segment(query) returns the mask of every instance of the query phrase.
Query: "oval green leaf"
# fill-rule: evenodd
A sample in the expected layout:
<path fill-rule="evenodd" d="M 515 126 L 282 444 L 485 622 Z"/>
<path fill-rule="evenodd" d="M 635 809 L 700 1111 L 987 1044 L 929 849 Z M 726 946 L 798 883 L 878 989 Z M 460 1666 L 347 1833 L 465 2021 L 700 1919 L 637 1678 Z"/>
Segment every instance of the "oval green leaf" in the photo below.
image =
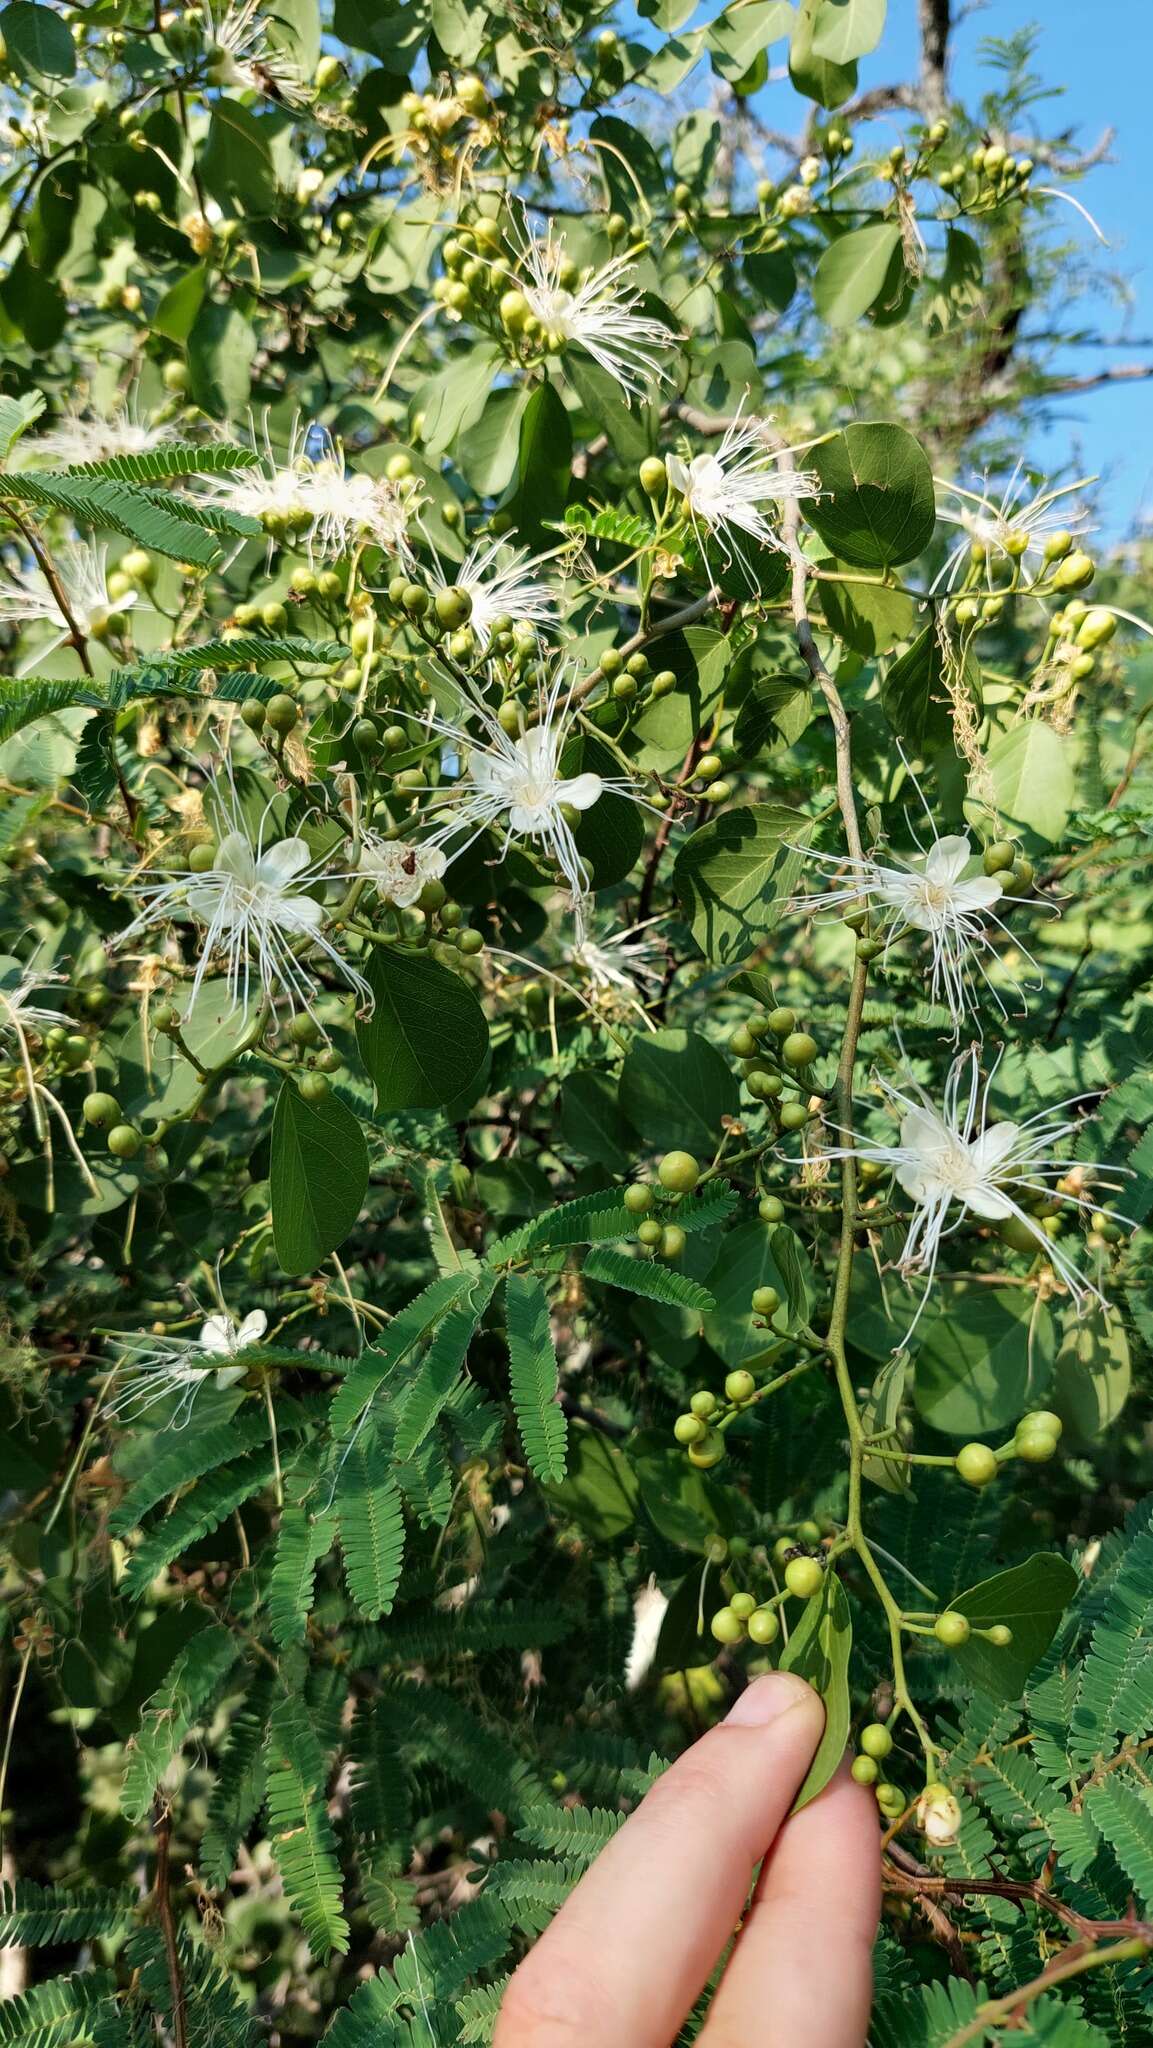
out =
<path fill-rule="evenodd" d="M 465 980 L 425 956 L 390 947 L 376 949 L 366 976 L 375 999 L 372 1014 L 356 1023 L 360 1055 L 375 1087 L 377 1112 L 385 1115 L 402 1109 L 439 1107 L 463 1092 L 480 1071 L 488 1051 L 488 1028 L 482 1007 Z"/>
<path fill-rule="evenodd" d="M 343 1241 L 356 1220 L 367 1189 L 369 1172 L 368 1150 L 361 1127 L 352 1111 L 336 1095 L 314 1105 L 304 1101 L 293 1082 L 286 1080 L 278 1096 L 273 1118 L 270 1175 L 273 1239 L 278 1260 L 287 1274 L 310 1272 Z"/>

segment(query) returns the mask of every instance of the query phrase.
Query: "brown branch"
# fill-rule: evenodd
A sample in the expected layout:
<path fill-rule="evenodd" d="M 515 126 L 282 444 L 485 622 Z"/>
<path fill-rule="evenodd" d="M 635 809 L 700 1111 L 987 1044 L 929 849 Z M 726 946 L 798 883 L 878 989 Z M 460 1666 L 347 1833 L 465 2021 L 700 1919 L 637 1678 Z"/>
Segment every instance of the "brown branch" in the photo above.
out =
<path fill-rule="evenodd" d="M 158 1797 L 154 1817 L 154 1831 L 156 1843 L 156 1869 L 154 1883 L 154 1899 L 163 1939 L 172 2002 L 173 2048 L 187 2048 L 186 2003 L 170 1891 L 171 1814 L 167 1805 Z"/>
<path fill-rule="evenodd" d="M 1153 1923 L 1130 1917 L 1097 1920 L 1085 1915 L 1052 1893 L 1041 1882 L 993 1878 L 981 1879 L 941 1877 L 927 1870 L 895 1840 L 890 1844 L 882 1875 L 886 1891 L 918 1901 L 941 1898 L 994 1897 L 1019 1905 L 1029 1903 L 1056 1916 L 1076 1933 L 1079 1943 L 1134 1939 L 1153 1946 Z"/>
<path fill-rule="evenodd" d="M 1111 383 L 1141 381 L 1153 377 L 1153 364 L 1132 363 L 1112 366 L 1096 373 L 1047 381 L 1043 388 L 1043 395 L 1091 390 Z"/>
<path fill-rule="evenodd" d="M 947 82 L 948 49 L 951 26 L 951 0 L 918 0 L 918 16 L 921 46 L 920 87 L 920 107 L 926 119 L 933 122 L 946 114 L 948 105 Z"/>

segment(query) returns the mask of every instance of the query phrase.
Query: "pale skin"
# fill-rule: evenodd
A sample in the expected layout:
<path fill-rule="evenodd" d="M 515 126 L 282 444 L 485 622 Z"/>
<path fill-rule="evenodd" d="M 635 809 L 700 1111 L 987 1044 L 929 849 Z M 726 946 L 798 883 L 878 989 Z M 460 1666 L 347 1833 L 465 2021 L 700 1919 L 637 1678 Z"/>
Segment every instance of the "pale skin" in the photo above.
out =
<path fill-rule="evenodd" d="M 865 2048 L 871 1997 L 871 1952 L 880 1910 L 880 1839 L 874 1798 L 842 1769 L 817 1798 L 791 1818 L 790 1809 L 823 1733 L 824 1709 L 818 1696 L 795 1675 L 775 1673 L 755 1680 L 718 1724 L 667 1771 L 588 1872 L 511 1980 L 497 2024 L 493 2048 L 669 2048 L 739 1924 L 739 1932 L 698 2038 L 701 2048 Z"/>

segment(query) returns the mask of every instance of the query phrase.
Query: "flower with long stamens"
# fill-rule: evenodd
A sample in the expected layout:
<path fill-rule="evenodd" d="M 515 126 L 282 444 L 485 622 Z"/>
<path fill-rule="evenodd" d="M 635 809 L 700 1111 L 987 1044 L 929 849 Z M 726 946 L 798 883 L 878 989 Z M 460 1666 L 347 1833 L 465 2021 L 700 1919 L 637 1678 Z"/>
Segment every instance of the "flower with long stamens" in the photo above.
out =
<path fill-rule="evenodd" d="M 79 410 L 69 410 L 56 425 L 24 441 L 22 452 L 45 461 L 51 468 L 68 468 L 102 462 L 117 456 L 144 455 L 161 446 L 174 435 L 172 422 L 151 422 L 145 419 L 131 396 L 119 402 L 107 418 Z"/>
<path fill-rule="evenodd" d="M 190 995 L 193 1001 L 215 962 L 222 965 L 232 1006 L 248 1011 L 254 980 L 263 1002 L 274 1004 L 279 998 L 312 1014 L 316 987 L 305 961 L 317 954 L 367 1003 L 372 994 L 362 976 L 345 960 L 324 932 L 325 908 L 310 892 L 323 882 L 350 879 L 332 872 L 326 857 L 314 860 L 304 839 L 293 835 L 264 846 L 267 809 L 253 843 L 230 781 L 219 798 L 226 825 L 210 869 L 196 874 L 169 874 L 157 881 L 130 880 L 123 886 L 145 906 L 116 942 L 122 945 L 185 910 L 205 928 Z"/>
<path fill-rule="evenodd" d="M 0 577 L 0 625 L 24 626 L 42 621 L 58 628 L 53 637 L 26 659 L 17 673 L 24 675 L 72 637 L 72 621 L 83 638 L 103 638 L 111 615 L 126 613 L 144 602 L 135 590 L 113 599 L 108 590 L 108 550 L 106 544 L 67 542 L 54 552 L 53 562 L 61 591 L 71 616 L 69 620 L 46 574 L 38 567 L 11 571 Z"/>
<path fill-rule="evenodd" d="M 343 448 L 322 425 L 294 420 L 284 461 L 274 451 L 266 416 L 259 430 L 250 423 L 250 442 L 259 460 L 254 466 L 203 478 L 205 489 L 215 503 L 258 519 L 273 538 L 283 530 L 304 534 L 312 557 L 337 558 L 361 541 L 369 541 L 407 562 L 412 559 L 411 528 L 417 520 L 422 494 L 416 478 L 392 479 L 347 471 Z"/>
<path fill-rule="evenodd" d="M 1089 476 L 1055 488 L 1044 486 L 1027 498 L 1028 485 L 1019 462 L 998 500 L 985 491 L 967 490 L 956 483 L 940 486 L 952 494 L 957 503 L 940 505 L 937 514 L 942 520 L 961 529 L 961 535 L 930 586 L 934 592 L 943 584 L 952 591 L 975 542 L 984 548 L 986 580 L 991 589 L 998 558 L 1011 566 L 1029 555 L 1043 562 L 1047 543 L 1057 534 L 1066 533 L 1079 538 L 1090 529 L 1087 509 L 1064 502 L 1097 480 Z"/>
<path fill-rule="evenodd" d="M 991 983 L 981 954 L 996 954 L 986 925 L 1005 931 L 1003 923 L 991 913 L 1003 896 L 1001 877 L 969 872 L 974 850 L 967 835 L 952 834 L 934 839 L 929 848 L 908 862 L 896 854 L 884 861 L 797 850 L 838 877 L 838 886 L 819 893 L 795 897 L 788 907 L 795 912 L 806 913 L 856 904 L 874 907 L 885 928 L 885 948 L 881 963 L 886 965 L 890 948 L 911 932 L 925 935 L 930 951 L 929 992 L 932 1001 L 948 1009 L 956 1038 L 970 1010 L 974 966 L 981 972 L 1002 1014 L 1005 1009 Z"/>
<path fill-rule="evenodd" d="M 902 1120 L 895 1143 L 859 1139 L 827 1156 L 869 1161 L 892 1170 L 898 1185 L 915 1205 L 897 1267 L 907 1277 L 923 1277 L 926 1285 L 905 1341 L 919 1318 L 932 1287 L 942 1242 L 971 1218 L 996 1223 L 1014 1219 L 1027 1230 L 1081 1310 L 1090 1300 L 1105 1304 L 1103 1295 L 1025 1205 L 1030 1200 L 1056 1200 L 1081 1211 L 1099 1211 L 1099 1201 L 1067 1189 L 1070 1161 L 1056 1157 L 1057 1149 L 1081 1131 L 1083 1119 L 1063 1114 L 1090 1097 L 1072 1097 L 1021 1122 L 989 1120 L 989 1094 L 997 1064 L 982 1086 L 978 1051 L 974 1048 L 958 1056 L 949 1067 L 940 1108 L 911 1076 L 901 1088 L 878 1076 L 878 1086 Z M 1104 1170 L 1077 1162 L 1080 1177 Z"/>
<path fill-rule="evenodd" d="M 228 1312 L 213 1313 L 204 1322 L 197 1337 L 167 1337 L 144 1333 L 115 1341 L 118 1356 L 113 1397 L 105 1405 L 105 1412 L 117 1420 L 135 1419 L 177 1393 L 181 1397 L 171 1421 L 176 1428 L 187 1423 L 197 1394 L 212 1381 L 219 1391 L 232 1386 L 244 1376 L 246 1367 L 230 1362 L 261 1339 L 267 1330 L 267 1317 L 262 1309 L 251 1312 L 238 1324 Z"/>
<path fill-rule="evenodd" d="M 65 981 L 63 974 L 37 967 L 35 959 L 27 964 L 5 956 L 0 959 L 0 1042 L 14 1042 L 24 1075 L 33 1123 L 37 1136 L 43 1138 L 45 1130 L 41 1105 L 42 1086 L 38 1082 L 33 1066 L 30 1037 L 57 1026 L 72 1028 L 73 1019 L 32 999 L 46 985 Z"/>
<path fill-rule="evenodd" d="M 556 623 L 556 595 L 549 585 L 539 579 L 538 573 L 550 557 L 545 555 L 532 556 L 527 548 L 510 548 L 507 537 L 475 542 L 450 580 L 438 563 L 433 572 L 441 588 L 450 585 L 466 592 L 471 602 L 469 623 L 481 652 L 487 651 L 496 623 L 503 618 L 544 629 Z"/>
<path fill-rule="evenodd" d="M 582 972 L 594 990 L 604 997 L 623 996 L 628 1007 L 643 1008 L 638 999 L 640 992 L 651 993 L 660 986 L 663 976 L 665 956 L 664 948 L 654 939 L 643 936 L 659 919 L 651 919 L 627 928 L 601 941 L 588 936 L 567 950 L 572 966 Z"/>
<path fill-rule="evenodd" d="M 294 63 L 270 37 L 269 20 L 256 0 L 232 0 L 222 11 L 214 13 L 210 6 L 205 8 L 204 36 L 207 48 L 209 83 L 228 90 L 251 90 L 269 98 L 292 105 L 304 105 L 312 98 L 311 89 Z M 275 6 L 268 13 L 275 17 Z"/>
<path fill-rule="evenodd" d="M 564 236 L 549 225 L 543 233 L 536 230 L 523 209 L 513 215 L 508 235 L 518 258 L 523 296 L 549 339 L 559 347 L 578 345 L 620 386 L 627 400 L 647 398 L 661 384 L 670 381 L 670 372 L 661 358 L 677 345 L 677 335 L 660 321 L 638 312 L 643 296 L 630 282 L 634 272 L 628 256 L 618 256 L 583 280 L 574 273 Z"/>
<path fill-rule="evenodd" d="M 402 909 L 415 906 L 427 882 L 441 881 L 448 863 L 441 848 L 415 841 L 389 840 L 365 832 L 360 855 L 360 872 L 369 876 L 380 897 Z"/>
<path fill-rule="evenodd" d="M 816 474 L 797 470 L 792 462 L 799 449 L 776 449 L 770 440 L 771 423 L 754 415 L 742 416 L 740 407 L 715 448 L 686 459 L 674 454 L 665 460 L 671 486 L 683 495 L 685 508 L 702 551 L 706 534 L 716 540 L 727 562 L 735 556 L 750 575 L 740 536 L 768 547 L 785 547 L 769 510 L 785 502 L 821 496 L 821 487 Z"/>
<path fill-rule="evenodd" d="M 463 699 L 460 719 L 450 720 L 431 713 L 423 722 L 447 742 L 452 759 L 464 764 L 459 782 L 433 794 L 432 804 L 445 818 L 427 844 L 450 847 L 455 859 L 490 828 L 504 832 L 503 858 L 514 839 L 524 838 L 541 847 L 555 861 L 572 895 L 578 940 L 583 939 L 590 880 L 577 848 L 570 814 L 587 812 L 607 792 L 636 796 L 633 784 L 625 779 L 609 780 L 590 770 L 567 776 L 560 765 L 572 732 L 571 705 L 577 674 L 571 665 L 559 660 L 538 694 L 535 722 L 518 734 L 508 734 L 488 705 L 478 698 Z"/>

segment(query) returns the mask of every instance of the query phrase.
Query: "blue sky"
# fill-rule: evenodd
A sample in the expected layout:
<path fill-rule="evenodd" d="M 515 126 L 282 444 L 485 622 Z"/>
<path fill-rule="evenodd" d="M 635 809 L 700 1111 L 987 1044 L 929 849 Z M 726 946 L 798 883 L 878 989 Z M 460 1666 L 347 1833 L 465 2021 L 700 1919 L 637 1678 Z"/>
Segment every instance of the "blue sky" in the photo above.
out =
<path fill-rule="evenodd" d="M 1064 358 L 1070 374 L 1090 374 L 1116 362 L 1153 362 L 1153 151 L 1148 90 L 1153 54 L 1153 10 L 1145 0 L 986 0 L 954 31 L 951 87 L 959 101 L 975 106 L 986 74 L 980 59 L 980 43 L 1038 22 L 1042 27 L 1033 67 L 1048 85 L 1065 87 L 1062 97 L 1037 109 L 1038 120 L 1060 130 L 1073 124 L 1086 148 L 1110 125 L 1116 131 L 1108 162 L 1096 167 L 1073 188 L 1111 243 L 1104 250 L 1070 208 L 1058 210 L 1095 274 L 1123 273 L 1132 291 L 1132 305 L 1090 299 L 1073 311 L 1075 324 L 1090 327 L 1095 310 L 1101 334 L 1127 338 L 1123 347 L 1070 349 Z M 1057 417 L 1048 432 L 1037 431 L 1028 453 L 1039 466 L 1054 472 L 1070 460 L 1102 475 L 1102 525 L 1115 537 L 1124 536 L 1144 517 L 1153 522 L 1153 385 L 1153 379 L 1056 399 Z M 889 20 L 878 52 L 861 65 L 862 87 L 917 74 L 916 0 L 889 0 Z"/>

